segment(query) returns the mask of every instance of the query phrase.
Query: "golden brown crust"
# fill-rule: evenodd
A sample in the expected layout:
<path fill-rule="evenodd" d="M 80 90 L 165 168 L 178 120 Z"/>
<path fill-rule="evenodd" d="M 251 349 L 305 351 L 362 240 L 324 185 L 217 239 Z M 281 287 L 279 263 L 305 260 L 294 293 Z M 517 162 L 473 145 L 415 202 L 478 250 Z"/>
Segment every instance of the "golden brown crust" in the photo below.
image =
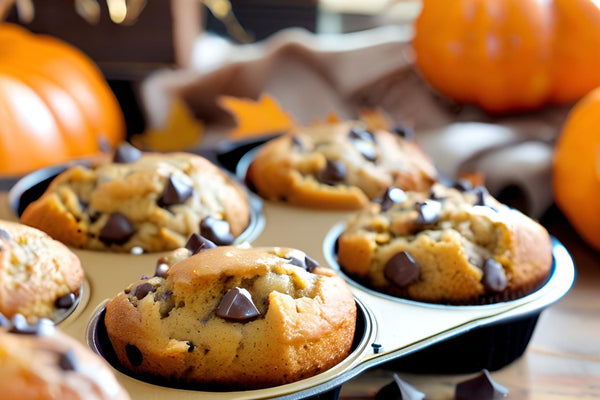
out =
<path fill-rule="evenodd" d="M 200 223 L 208 216 L 228 222 L 230 233 L 236 238 L 249 226 L 250 210 L 248 199 L 243 189 L 226 174 L 208 160 L 197 155 L 185 153 L 144 153 L 141 159 L 128 163 L 114 163 L 107 159 L 91 167 L 77 166 L 70 168 L 56 177 L 43 195 L 27 207 L 20 218 L 23 223 L 43 230 L 58 240 L 73 247 L 117 251 L 129 251 L 134 247 L 139 247 L 148 252 L 171 250 L 183 246 L 190 234 L 200 231 Z M 123 241 L 111 241 L 102 238 L 101 233 L 110 216 L 117 213 L 125 217 L 133 229 L 132 235 Z M 192 195 L 179 203 L 164 205 L 160 200 L 171 179 L 176 179 L 188 188 L 192 188 Z"/>
<path fill-rule="evenodd" d="M 259 149 L 247 172 L 247 179 L 261 196 L 273 201 L 285 201 L 291 204 L 308 207 L 324 209 L 354 210 L 362 208 L 371 200 L 381 196 L 387 187 L 394 185 L 409 190 L 426 191 L 436 179 L 436 172 L 433 163 L 416 144 L 387 131 L 380 130 L 363 134 L 366 139 L 359 139 L 349 134 L 352 128 L 364 130 L 359 122 L 345 122 L 334 124 L 319 124 L 306 128 L 299 128 L 285 135 L 270 141 Z M 329 160 L 344 164 L 346 171 L 340 182 L 326 183 L 320 177 Z M 361 154 L 361 147 L 368 156 Z"/>
<path fill-rule="evenodd" d="M 342 269 L 357 280 L 378 290 L 398 296 L 425 302 L 459 304 L 475 304 L 489 301 L 519 297 L 536 289 L 548 278 L 552 264 L 551 240 L 546 230 L 536 222 L 518 211 L 502 205 L 484 191 L 486 206 L 475 204 L 479 197 L 472 192 L 445 188 L 438 184 L 433 186 L 438 200 L 433 200 L 422 193 L 407 192 L 406 200 L 382 212 L 380 204 L 374 204 L 352 218 L 339 238 L 337 260 Z M 390 277 L 386 275 L 386 266 L 394 256 L 405 251 L 418 263 L 418 278 L 410 282 L 393 283 Z M 498 287 L 487 283 L 484 265 L 489 258 L 500 264 L 507 285 Z M 425 202 L 439 203 L 439 220 L 426 224 L 419 224 L 415 222 L 419 216 L 418 207 Z"/>
<path fill-rule="evenodd" d="M 53 399 L 70 400 L 128 400 L 129 396 L 118 383 L 108 365 L 98 356 L 67 335 L 57 332 L 50 336 L 41 336 L 9 333 L 0 327 L 0 388 L 2 388 L 2 400 L 49 400 Z M 67 354 L 74 364 L 75 369 L 61 367 L 60 357 Z"/>
<path fill-rule="evenodd" d="M 318 267 L 310 272 L 289 262 L 292 254 L 303 256 L 301 251 L 282 248 L 240 249 L 226 246 L 204 251 L 177 263 L 169 269 L 165 279 L 156 277 L 135 283 L 108 303 L 105 320 L 108 335 L 122 364 L 136 373 L 144 372 L 183 382 L 219 384 L 242 388 L 268 387 L 300 380 L 331 368 L 348 355 L 353 339 L 356 321 L 356 307 L 353 296 L 342 279 L 328 269 Z M 215 312 L 225 293 L 236 287 L 247 289 L 260 314 L 255 318 L 241 322 L 218 316 Z M 140 296 L 137 287 L 148 283 L 155 288 L 149 295 Z M 131 359 L 131 351 L 139 354 L 139 359 Z"/>
<path fill-rule="evenodd" d="M 61 243 L 53 239 L 43 232 L 33 228 L 16 223 L 5 221 L 0 221 L 0 229 L 9 233 L 10 239 L 0 234 L 0 312 L 9 318 L 18 312 L 28 317 L 37 317 L 54 318 L 56 300 L 61 297 L 70 293 L 79 293 L 83 278 L 83 270 L 77 256 Z"/>

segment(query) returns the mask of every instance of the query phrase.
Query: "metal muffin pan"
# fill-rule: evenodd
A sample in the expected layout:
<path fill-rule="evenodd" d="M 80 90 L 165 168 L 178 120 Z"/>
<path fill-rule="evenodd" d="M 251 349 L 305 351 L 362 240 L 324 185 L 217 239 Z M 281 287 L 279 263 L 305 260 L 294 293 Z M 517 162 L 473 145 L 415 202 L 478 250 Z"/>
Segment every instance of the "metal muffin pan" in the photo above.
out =
<path fill-rule="evenodd" d="M 344 361 L 333 368 L 313 377 L 289 384 L 266 389 L 234 392 L 210 391 L 159 385 L 135 378 L 115 368 L 115 375 L 133 398 L 156 399 L 168 398 L 177 400 L 198 399 L 336 399 L 341 385 L 368 369 L 383 365 L 389 366 L 461 337 L 467 336 L 482 329 L 532 318 L 536 320 L 541 311 L 565 295 L 574 281 L 575 269 L 569 253 L 559 242 L 553 239 L 554 268 L 551 277 L 541 289 L 525 297 L 508 302 L 481 306 L 441 306 L 402 300 L 370 290 L 354 282 L 339 271 L 349 285 L 355 297 L 359 311 L 356 335 L 352 353 Z M 60 325 L 61 329 L 83 343 L 88 343 L 92 349 L 105 355 L 106 340 L 97 340 L 102 334 L 101 316 L 105 302 L 143 275 L 153 275 L 158 258 L 165 253 L 124 254 L 72 249 L 80 258 L 86 274 L 87 290 L 82 291 L 86 297 Z M 303 250 L 321 264 L 337 268 L 331 249 L 350 212 L 335 212 L 304 209 L 267 201 L 260 201 L 262 207 L 256 235 L 246 240 L 254 246 L 286 246 Z M 18 182 L 10 192 L 9 200 L 16 219 L 24 207 L 43 192 L 42 186 L 47 186 L 52 176 L 61 171 L 51 168 L 34 172 Z M 439 359 L 425 359 L 434 371 Z M 502 366 L 514 359 L 510 357 Z M 106 358 L 113 364 L 115 359 Z"/>

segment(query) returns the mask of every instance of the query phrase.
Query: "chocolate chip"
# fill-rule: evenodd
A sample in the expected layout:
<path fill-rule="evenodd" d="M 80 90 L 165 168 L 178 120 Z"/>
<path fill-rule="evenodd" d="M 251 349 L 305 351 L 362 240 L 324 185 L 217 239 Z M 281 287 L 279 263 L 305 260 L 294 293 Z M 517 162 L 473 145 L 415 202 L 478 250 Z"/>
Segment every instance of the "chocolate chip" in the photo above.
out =
<path fill-rule="evenodd" d="M 132 237 L 135 232 L 134 228 L 127 218 L 122 214 L 117 212 L 110 215 L 107 221 L 101 230 L 99 235 L 99 239 L 106 244 L 110 244 L 114 243 L 118 244 L 122 244 L 128 241 Z"/>
<path fill-rule="evenodd" d="M 413 128 L 407 125 L 401 124 L 395 126 L 392 130 L 392 132 L 407 140 L 411 140 L 410 141 L 414 140 L 414 136 L 415 136 Z"/>
<path fill-rule="evenodd" d="M 156 287 L 150 283 L 146 282 L 144 283 L 139 285 L 135 287 L 134 292 L 135 297 L 139 300 L 142 300 L 149 293 L 155 292 L 156 291 Z"/>
<path fill-rule="evenodd" d="M 253 319 L 260 315 L 260 314 L 253 302 L 250 294 L 246 289 L 235 287 L 237 288 L 230 289 L 222 298 L 216 310 L 216 316 L 235 322 L 245 322 Z"/>
<path fill-rule="evenodd" d="M 154 277 L 159 277 L 163 278 L 165 277 L 167 272 L 169 269 L 169 265 L 164 263 L 159 263 L 156 268 Z"/>
<path fill-rule="evenodd" d="M 299 150 L 299 151 L 303 151 L 304 150 L 304 146 L 301 140 L 296 136 L 292 136 L 291 141 L 293 146 Z"/>
<path fill-rule="evenodd" d="M 401 251 L 390 258 L 386 264 L 384 270 L 384 276 L 396 286 L 400 287 L 404 287 L 414 282 L 419 278 L 420 272 L 420 267 L 409 253 L 405 251 Z"/>
<path fill-rule="evenodd" d="M 482 281 L 484 286 L 488 291 L 497 292 L 501 292 L 506 288 L 507 284 L 507 280 L 505 272 L 502 265 L 498 262 L 491 258 L 487 258 L 484 262 L 482 269 L 483 269 L 483 276 Z"/>
<path fill-rule="evenodd" d="M 217 245 L 228 245 L 234 242 L 234 237 L 231 233 L 229 224 L 227 221 L 214 218 L 215 217 L 208 216 L 201 221 L 200 228 L 200 235 L 203 236 Z"/>
<path fill-rule="evenodd" d="M 315 268 L 319 266 L 318 262 L 317 262 L 308 256 L 304 255 L 299 257 L 295 254 L 291 254 L 286 257 L 290 260 L 290 263 L 304 269 L 309 272 L 312 272 Z"/>
<path fill-rule="evenodd" d="M 51 320 L 44 318 L 40 318 L 34 324 L 29 324 L 25 317 L 21 314 L 15 314 L 11 320 L 11 325 L 9 329 L 9 332 L 13 333 L 30 335 L 47 336 L 54 334 L 55 330 L 55 326 Z"/>
<path fill-rule="evenodd" d="M 441 203 L 437 201 L 433 200 L 426 200 L 428 201 L 417 203 L 415 206 L 418 213 L 415 223 L 419 225 L 428 225 L 437 223 L 439 221 L 441 209 Z"/>
<path fill-rule="evenodd" d="M 59 357 L 58 364 L 62 370 L 67 371 L 78 371 L 78 361 L 75 353 L 73 349 L 70 349 L 64 353 L 60 354 Z"/>
<path fill-rule="evenodd" d="M 55 307 L 63 309 L 67 309 L 73 306 L 75 302 L 76 298 L 75 294 L 73 293 L 69 293 L 65 295 L 58 298 L 55 302 Z"/>
<path fill-rule="evenodd" d="M 170 175 L 167 180 L 164 191 L 161 196 L 157 202 L 160 207 L 165 207 L 176 204 L 181 204 L 191 197 L 194 191 L 193 187 L 190 186 L 179 178 Z"/>
<path fill-rule="evenodd" d="M 388 210 L 395 204 L 405 201 L 407 197 L 405 192 L 401 188 L 391 187 L 386 190 L 383 196 L 378 202 L 381 204 L 380 211 L 384 212 Z"/>
<path fill-rule="evenodd" d="M 0 229 L 0 238 L 5 239 L 3 240 L 9 241 L 11 240 L 11 236 L 9 232 L 3 229 Z"/>
<path fill-rule="evenodd" d="M 469 191 L 473 189 L 471 182 L 467 179 L 461 178 L 463 179 L 458 179 L 454 182 L 452 187 L 462 192 L 464 192 Z"/>
<path fill-rule="evenodd" d="M 346 177 L 346 167 L 344 163 L 337 161 L 327 160 L 325 168 L 319 172 L 318 177 L 319 181 L 326 184 L 331 185 L 335 185 L 341 182 L 343 182 Z"/>
<path fill-rule="evenodd" d="M 481 374 L 475 377 L 457 384 L 455 390 L 455 400 L 492 400 L 507 397 L 509 390 L 503 386 L 493 381 L 488 371 L 484 369 Z"/>
<path fill-rule="evenodd" d="M 140 366 L 143 360 L 143 356 L 141 352 L 138 348 L 137 346 L 129 344 L 125 345 L 126 355 L 129 361 L 133 366 Z"/>
<path fill-rule="evenodd" d="M 425 394 L 419 391 L 401 379 L 399 378 L 397 374 L 393 374 L 394 381 L 380 389 L 375 396 L 375 400 L 422 400 L 425 398 Z"/>
<path fill-rule="evenodd" d="M 188 240 L 185 246 L 193 255 L 198 253 L 201 251 L 217 247 L 217 245 L 211 241 L 200 235 L 196 233 L 193 233 Z"/>
<path fill-rule="evenodd" d="M 1 312 L 0 314 L 0 327 L 5 327 L 9 326 L 10 322 L 10 320 L 4 316 Z"/>
<path fill-rule="evenodd" d="M 142 152 L 130 144 L 126 142 L 124 142 L 117 148 L 113 157 L 113 163 L 130 163 L 136 161 L 142 157 Z"/>
<path fill-rule="evenodd" d="M 187 352 L 189 353 L 193 352 L 196 346 L 191 343 L 192 342 L 187 341 L 186 344 L 188 345 L 188 349 Z"/>
<path fill-rule="evenodd" d="M 358 140 L 354 140 L 353 145 L 360 154 L 368 161 L 374 162 L 377 158 L 377 154 L 376 150 L 374 146 L 371 142 L 367 142 Z"/>

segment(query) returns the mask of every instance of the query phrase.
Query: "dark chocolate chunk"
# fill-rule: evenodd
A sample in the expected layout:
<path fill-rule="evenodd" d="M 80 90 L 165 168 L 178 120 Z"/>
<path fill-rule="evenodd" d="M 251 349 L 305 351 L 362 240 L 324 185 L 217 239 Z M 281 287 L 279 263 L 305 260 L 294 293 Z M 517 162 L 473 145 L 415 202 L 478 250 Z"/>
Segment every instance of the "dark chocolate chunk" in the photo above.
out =
<path fill-rule="evenodd" d="M 491 258 L 487 258 L 484 262 L 482 267 L 483 271 L 483 276 L 482 281 L 484 286 L 488 291 L 497 292 L 501 292 L 506 288 L 507 284 L 507 278 L 504 270 L 502 264 Z"/>
<path fill-rule="evenodd" d="M 48 336 L 54 334 L 55 330 L 54 324 L 51 320 L 44 318 L 38 319 L 35 323 L 29 324 L 25 317 L 21 314 L 16 314 L 12 317 L 9 332 L 13 333 L 22 334 L 44 336 Z"/>
<path fill-rule="evenodd" d="M 392 130 L 392 132 L 398 135 L 407 140 L 414 140 L 415 133 L 413 128 L 407 125 L 401 124 L 395 126 Z"/>
<path fill-rule="evenodd" d="M 374 135 L 370 132 L 367 130 L 362 129 L 354 127 L 350 129 L 349 136 L 351 139 L 355 139 L 360 140 L 372 142 L 374 141 Z"/>
<path fill-rule="evenodd" d="M 471 182 L 467 179 L 462 178 L 464 179 L 458 179 L 454 182 L 452 187 L 462 192 L 469 191 L 473 189 Z"/>
<path fill-rule="evenodd" d="M 166 274 L 169 268 L 169 265 L 164 263 L 159 263 L 156 268 L 154 276 L 163 278 L 166 277 Z"/>
<path fill-rule="evenodd" d="M 204 218 L 200 224 L 200 235 L 206 238 L 212 242 L 217 245 L 228 245 L 234 242 L 234 237 L 231 233 L 229 224 L 227 221 L 214 218 L 214 217 L 209 216 Z"/>
<path fill-rule="evenodd" d="M 384 212 L 388 210 L 395 204 L 405 201 L 407 197 L 405 192 L 401 188 L 391 187 L 386 190 L 383 196 L 379 201 L 381 205 L 380 212 Z"/>
<path fill-rule="evenodd" d="M 185 246 L 193 255 L 198 253 L 201 251 L 217 247 L 217 245 L 211 241 L 200 235 L 196 233 L 193 233 L 188 240 Z"/>
<path fill-rule="evenodd" d="M 235 287 L 237 288 L 230 289 L 222 298 L 216 310 L 216 316 L 235 322 L 246 322 L 255 318 L 260 315 L 260 314 L 253 302 L 250 294 L 246 289 Z"/>
<path fill-rule="evenodd" d="M 415 223 L 419 225 L 426 225 L 438 223 L 441 209 L 441 203 L 437 201 L 433 200 L 426 200 L 428 201 L 417 203 L 416 205 L 416 209 L 418 213 Z"/>
<path fill-rule="evenodd" d="M 161 207 L 165 207 L 176 204 L 181 204 L 191 197 L 194 191 L 193 187 L 189 186 L 179 178 L 170 175 L 166 183 L 165 188 L 161 196 L 158 200 L 158 205 Z"/>
<path fill-rule="evenodd" d="M 99 239 L 106 244 L 110 244 L 114 243 L 118 244 L 122 244 L 128 241 L 135 233 L 135 229 L 126 217 L 122 214 L 117 212 L 110 215 L 107 221 L 101 230 L 99 235 Z"/>
<path fill-rule="evenodd" d="M 113 163 L 130 163 L 136 161 L 142 157 L 142 152 L 127 142 L 124 142 L 117 148 L 113 157 Z"/>
<path fill-rule="evenodd" d="M 503 386 L 495 382 L 490 376 L 488 371 L 484 369 L 481 374 L 475 377 L 457 384 L 455 390 L 455 400 L 492 400 L 507 397 L 509 390 Z"/>
<path fill-rule="evenodd" d="M 1 313 L 0 314 L 0 327 L 5 327 L 9 326 L 10 322 L 10 320 L 5 316 Z"/>
<path fill-rule="evenodd" d="M 69 293 L 65 295 L 60 297 L 55 301 L 55 305 L 57 308 L 66 309 L 70 308 L 75 303 L 76 297 L 74 293 Z"/>
<path fill-rule="evenodd" d="M 11 236 L 9 232 L 3 229 L 0 229 L 0 238 L 5 239 L 3 240 L 9 241 L 11 240 Z"/>
<path fill-rule="evenodd" d="M 69 349 L 64 353 L 60 354 L 59 357 L 58 364 L 62 370 L 67 371 L 78 371 L 78 361 L 75 353 L 73 349 Z"/>
<path fill-rule="evenodd" d="M 367 142 L 358 140 L 354 140 L 353 145 L 360 154 L 368 161 L 374 162 L 377 158 L 377 154 L 376 150 L 374 146 L 371 142 Z"/>
<path fill-rule="evenodd" d="M 409 253 L 405 251 L 401 251 L 390 258 L 386 264 L 384 270 L 384 276 L 396 286 L 400 287 L 404 287 L 414 282 L 419 278 L 420 272 L 420 267 Z"/>
<path fill-rule="evenodd" d="M 346 168 L 345 164 L 339 161 L 327 160 L 325 168 L 319 172 L 318 177 L 319 181 L 329 185 L 335 185 L 341 182 L 343 182 L 346 177 Z"/>
<path fill-rule="evenodd" d="M 138 300 L 142 300 L 148 293 L 151 293 L 156 291 L 156 287 L 150 283 L 149 282 L 145 282 L 145 283 L 139 285 L 135 287 L 134 291 L 134 295 L 136 296 Z"/>
<path fill-rule="evenodd" d="M 303 151 L 304 150 L 304 146 L 301 140 L 296 136 L 292 136 L 291 141 L 293 146 L 299 150 L 299 151 Z"/>
<path fill-rule="evenodd" d="M 296 255 L 292 254 L 287 256 L 288 259 L 290 259 L 291 264 L 295 265 L 306 270 L 306 271 L 311 272 L 317 267 L 319 266 L 318 262 L 317 262 L 308 256 L 306 255 L 301 256 L 303 257 L 297 257 Z"/>
<path fill-rule="evenodd" d="M 143 360 L 143 356 L 141 352 L 136 345 L 127 344 L 125 348 L 127 357 L 129 361 L 133 366 L 140 366 Z"/>
<path fill-rule="evenodd" d="M 399 378 L 397 374 L 393 374 L 394 381 L 380 389 L 375 396 L 375 400 L 422 400 L 425 398 L 425 394 L 419 391 L 401 379 Z"/>
<path fill-rule="evenodd" d="M 188 345 L 188 349 L 187 352 L 189 353 L 193 352 L 196 346 L 191 343 L 192 342 L 187 341 L 186 344 Z"/>

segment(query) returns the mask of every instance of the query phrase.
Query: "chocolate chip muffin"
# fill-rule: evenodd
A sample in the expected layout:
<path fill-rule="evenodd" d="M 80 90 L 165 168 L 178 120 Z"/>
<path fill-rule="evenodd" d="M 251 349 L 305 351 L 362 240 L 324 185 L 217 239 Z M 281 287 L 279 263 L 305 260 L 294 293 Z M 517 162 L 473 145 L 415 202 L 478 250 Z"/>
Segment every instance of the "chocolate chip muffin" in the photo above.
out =
<path fill-rule="evenodd" d="M 54 319 L 58 311 L 71 308 L 76 300 L 82 284 L 84 274 L 78 257 L 63 244 L 53 239 L 42 231 L 17 223 L 5 221 L 0 221 L 0 312 L 9 318 L 18 313 L 22 314 L 29 318 L 42 317 Z"/>
<path fill-rule="evenodd" d="M 99 357 L 72 338 L 56 330 L 51 320 L 41 319 L 29 325 L 22 315 L 16 314 L 10 321 L 0 313 L 0 387 L 2 400 L 49 400 L 60 399 L 83 400 L 128 400 L 129 396 L 118 383 L 108 365 Z"/>
<path fill-rule="evenodd" d="M 45 231 L 57 240 L 74 247 L 99 250 L 126 251 L 139 247 L 148 253 L 175 249 L 183 245 L 191 233 L 199 232 L 220 244 L 231 244 L 248 226 L 250 219 L 250 207 L 245 191 L 225 173 L 205 158 L 189 153 L 143 153 L 126 143 L 118 148 L 112 159 L 90 167 L 74 166 L 56 177 L 42 196 L 27 207 L 20 218 L 22 222 Z"/>
<path fill-rule="evenodd" d="M 344 281 L 329 269 L 320 267 L 302 251 L 285 248 L 262 248 L 246 249 L 227 246 L 216 246 L 198 240 L 186 249 L 179 249 L 169 257 L 160 258 L 156 276 L 135 282 L 107 303 L 105 319 L 107 332 L 119 360 L 126 368 L 136 373 L 162 377 L 170 381 L 197 384 L 224 385 L 228 390 L 261 388 L 284 384 L 312 376 L 333 367 L 349 354 L 353 340 L 356 321 L 356 306 L 353 296 Z"/>
<path fill-rule="evenodd" d="M 268 142 L 258 151 L 247 172 L 246 181 L 261 196 L 272 201 L 285 201 L 291 204 L 322 209 L 353 210 L 362 208 L 371 200 L 382 196 L 387 187 L 394 186 L 407 190 L 426 191 L 436 179 L 436 171 L 430 159 L 415 143 L 398 134 L 382 130 L 368 131 L 362 122 L 344 122 L 332 124 L 318 124 L 310 127 L 300 128 Z"/>
<path fill-rule="evenodd" d="M 341 268 L 357 281 L 377 290 L 400 297 L 426 302 L 449 304 L 479 304 L 514 299 L 539 288 L 548 278 L 552 264 L 552 250 L 550 237 L 543 227 L 525 215 L 496 201 L 483 187 L 471 188 L 462 184 L 453 189 L 435 183 L 429 194 L 403 191 L 398 188 L 389 188 L 383 197 L 349 220 L 338 240 L 337 260 Z"/>

